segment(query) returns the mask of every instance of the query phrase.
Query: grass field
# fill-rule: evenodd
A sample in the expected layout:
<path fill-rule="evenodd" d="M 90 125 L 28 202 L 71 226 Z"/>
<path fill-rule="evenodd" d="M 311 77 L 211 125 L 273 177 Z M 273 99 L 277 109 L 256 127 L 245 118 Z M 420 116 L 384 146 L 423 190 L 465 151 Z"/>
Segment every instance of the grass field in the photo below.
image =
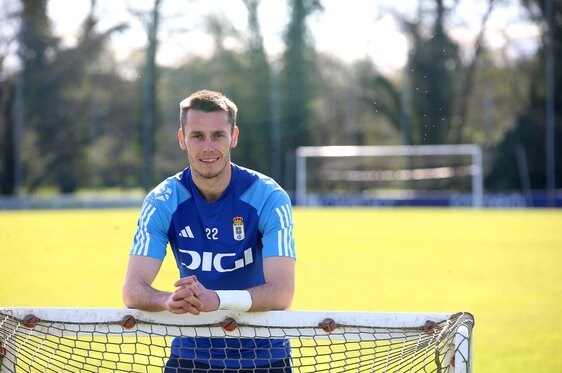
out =
<path fill-rule="evenodd" d="M 562 372 L 562 356 L 559 351 L 562 337 L 562 211 L 548 210 L 360 209 L 297 209 L 295 213 L 298 262 L 297 271 L 297 292 L 292 309 L 309 310 L 345 310 L 393 312 L 445 312 L 468 311 L 475 315 L 474 346 L 475 372 Z M 121 307 L 121 285 L 138 211 L 134 210 L 97 210 L 0 212 L 0 306 L 105 307 Z M 156 286 L 170 290 L 177 274 L 172 258 L 167 259 Z"/>

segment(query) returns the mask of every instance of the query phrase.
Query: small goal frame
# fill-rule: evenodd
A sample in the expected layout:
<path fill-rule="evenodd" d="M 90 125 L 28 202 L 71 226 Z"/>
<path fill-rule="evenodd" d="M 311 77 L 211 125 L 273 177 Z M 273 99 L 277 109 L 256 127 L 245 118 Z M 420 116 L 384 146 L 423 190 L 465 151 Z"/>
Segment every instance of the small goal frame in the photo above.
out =
<path fill-rule="evenodd" d="M 362 343 L 399 338 L 405 334 L 431 334 L 432 325 L 449 325 L 434 333 L 432 340 L 446 341 L 442 351 L 436 354 L 446 362 L 445 368 L 435 371 L 450 373 L 463 373 L 472 372 L 472 329 L 474 322 L 473 316 L 468 312 L 453 313 L 396 313 L 333 311 L 284 311 L 250 312 L 217 311 L 195 315 L 188 314 L 178 315 L 167 312 L 147 312 L 131 309 L 101 308 L 53 308 L 20 307 L 16 308 L 0 308 L 0 346 L 3 350 L 4 360 L 0 353 L 0 373 L 17 371 L 15 364 L 23 335 L 24 341 L 32 337 L 34 333 L 56 337 L 86 338 L 90 340 L 107 337 L 108 333 L 123 335 L 122 339 L 149 335 L 172 337 L 186 336 L 209 337 L 290 338 L 324 340 L 326 344 L 358 340 Z M 236 327 L 229 331 L 222 322 L 230 318 L 236 321 Z M 334 320 L 335 326 L 331 329 L 325 326 L 326 320 Z M 8 325 L 7 318 L 17 321 L 17 325 Z M 128 326 L 125 320 L 132 318 L 135 322 Z M 19 333 L 19 343 L 15 334 Z M 442 342 L 436 342 L 436 348 Z M 398 370 L 403 371 L 419 371 L 415 370 Z"/>

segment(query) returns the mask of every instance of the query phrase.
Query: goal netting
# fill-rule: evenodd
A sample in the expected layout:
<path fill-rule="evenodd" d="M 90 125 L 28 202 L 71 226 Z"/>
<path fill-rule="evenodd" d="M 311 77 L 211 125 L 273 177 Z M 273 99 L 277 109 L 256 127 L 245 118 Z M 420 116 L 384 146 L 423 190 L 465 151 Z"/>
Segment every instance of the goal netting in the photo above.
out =
<path fill-rule="evenodd" d="M 472 329 L 474 321 L 471 313 L 437 314 L 301 311 L 277 311 L 254 313 L 242 313 L 219 311 L 198 315 L 176 315 L 166 312 L 151 313 L 127 309 L 35 308 L 0 308 L 0 372 L 162 372 L 170 353 L 172 340 L 176 337 L 187 337 L 229 339 L 282 339 L 290 343 L 292 372 L 471 372 Z"/>
<path fill-rule="evenodd" d="M 407 201 L 411 204 L 419 204 L 480 207 L 483 203 L 483 175 L 482 154 L 480 146 L 473 144 L 453 145 L 383 146 L 314 146 L 300 147 L 296 149 L 296 201 L 298 205 L 367 204 L 386 205 Z"/>

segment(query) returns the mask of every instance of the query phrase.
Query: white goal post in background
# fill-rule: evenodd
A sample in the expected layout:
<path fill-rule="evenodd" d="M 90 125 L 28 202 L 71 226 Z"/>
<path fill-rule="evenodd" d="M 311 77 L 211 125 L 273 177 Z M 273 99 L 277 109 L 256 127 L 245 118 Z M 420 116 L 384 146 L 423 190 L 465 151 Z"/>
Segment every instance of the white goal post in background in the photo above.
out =
<path fill-rule="evenodd" d="M 305 311 L 280 311 L 240 313 L 228 311 L 218 311 L 197 315 L 176 315 L 166 312 L 151 313 L 127 309 L 37 308 L 0 308 L 0 372 L 161 372 L 170 352 L 171 341 L 174 337 L 273 338 L 290 340 L 292 372 L 429 372 L 458 373 L 472 372 L 472 331 L 474 320 L 470 313 L 438 314 Z"/>
<path fill-rule="evenodd" d="M 310 188 L 307 167 L 307 159 L 314 158 L 329 158 L 334 159 L 339 158 L 364 157 L 406 157 L 455 156 L 470 156 L 471 161 L 466 174 L 471 177 L 472 207 L 480 207 L 483 203 L 483 167 L 482 152 L 480 146 L 473 144 L 463 144 L 459 145 L 416 145 L 408 146 L 404 145 L 390 146 L 309 146 L 296 148 L 296 201 L 298 205 L 305 206 L 309 203 Z M 410 180 L 438 178 L 444 178 L 455 174 L 455 169 L 451 167 L 436 167 L 430 168 L 407 170 L 393 170 L 372 171 L 368 173 L 364 171 L 356 171 L 358 177 L 368 178 L 368 175 L 375 176 L 370 178 L 380 180 L 385 178 L 385 175 L 390 175 L 390 178 L 405 180 Z M 351 167 L 347 172 L 354 172 Z M 338 173 L 338 170 L 331 173 Z"/>

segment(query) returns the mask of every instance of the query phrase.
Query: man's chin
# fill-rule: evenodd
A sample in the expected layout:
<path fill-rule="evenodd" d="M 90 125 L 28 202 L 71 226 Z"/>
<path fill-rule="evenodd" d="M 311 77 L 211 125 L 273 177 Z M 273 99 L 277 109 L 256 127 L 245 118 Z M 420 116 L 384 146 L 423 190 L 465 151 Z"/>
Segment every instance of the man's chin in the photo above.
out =
<path fill-rule="evenodd" d="M 195 170 L 196 172 L 201 178 L 208 179 L 208 180 L 217 178 L 221 174 L 223 170 L 219 170 L 213 169 L 215 170 L 206 169 L 208 170 L 203 169 L 203 170 L 199 168 L 200 169 Z"/>
<path fill-rule="evenodd" d="M 211 180 L 216 178 L 221 174 L 219 173 L 199 173 L 200 176 L 204 179 Z"/>

